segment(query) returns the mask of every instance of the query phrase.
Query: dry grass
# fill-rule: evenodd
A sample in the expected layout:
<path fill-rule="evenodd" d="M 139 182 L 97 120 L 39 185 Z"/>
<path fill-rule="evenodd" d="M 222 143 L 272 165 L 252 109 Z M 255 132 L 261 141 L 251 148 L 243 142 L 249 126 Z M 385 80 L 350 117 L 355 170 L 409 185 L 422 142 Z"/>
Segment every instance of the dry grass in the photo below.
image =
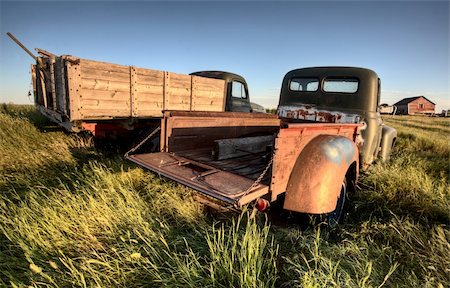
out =
<path fill-rule="evenodd" d="M 315 226 L 302 229 L 289 223 L 271 224 L 264 214 L 250 220 L 245 210 L 240 216 L 211 214 L 191 198 L 193 191 L 126 162 L 119 155 L 106 157 L 102 151 L 94 148 L 90 138 L 66 134 L 48 123 L 28 106 L 3 105 L 0 110 L 0 185 L 2 191 L 0 205 L 0 286 L 92 287 L 157 286 L 174 287 L 445 287 L 450 283 L 449 180 L 449 120 L 440 118 L 408 117 L 389 117 L 386 122 L 398 129 L 400 137 L 391 162 L 375 164 L 361 179 L 360 187 L 342 224 L 338 228 L 323 230 Z"/>

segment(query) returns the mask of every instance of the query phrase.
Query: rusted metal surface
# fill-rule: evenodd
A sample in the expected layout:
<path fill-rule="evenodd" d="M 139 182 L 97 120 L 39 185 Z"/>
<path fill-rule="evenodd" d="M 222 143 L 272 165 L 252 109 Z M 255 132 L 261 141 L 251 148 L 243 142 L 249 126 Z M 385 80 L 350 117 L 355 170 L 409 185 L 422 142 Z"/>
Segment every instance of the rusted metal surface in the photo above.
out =
<path fill-rule="evenodd" d="M 337 111 L 318 109 L 313 105 L 298 105 L 294 106 L 280 106 L 277 112 L 280 117 L 312 121 L 331 123 L 359 123 L 361 119 L 361 116 L 357 114 L 353 114 L 345 113 L 341 111 Z"/>
<path fill-rule="evenodd" d="M 219 170 L 211 166 L 207 165 L 176 155 L 169 153 L 161 152 L 159 153 L 152 153 L 127 156 L 127 159 L 132 161 L 146 168 L 176 181 L 214 198 L 230 204 L 237 204 L 237 206 L 241 206 L 259 197 L 268 193 L 268 186 L 261 184 L 257 185 L 251 192 L 251 197 L 241 198 L 249 187 L 255 182 L 253 180 L 228 172 Z"/>
<path fill-rule="evenodd" d="M 275 136 L 270 135 L 266 136 L 247 137 L 239 138 L 223 139 L 215 140 L 214 143 L 213 156 L 215 160 L 221 160 L 239 157 L 242 156 L 264 152 L 271 146 Z"/>
<path fill-rule="evenodd" d="M 264 169 L 265 168 L 268 157 L 270 157 L 270 153 L 262 152 L 264 153 L 248 154 L 240 157 L 229 159 L 217 161 L 212 157 L 211 153 L 211 149 L 205 148 L 207 149 L 200 149 L 185 151 L 181 151 L 176 154 L 189 159 L 194 159 L 194 160 L 207 165 L 214 167 L 218 169 L 236 174 L 251 179 L 255 180 Z"/>
<path fill-rule="evenodd" d="M 287 187 L 284 208 L 291 211 L 316 214 L 328 213 L 334 210 L 340 193 L 342 183 L 349 168 L 353 163 L 358 167 L 358 148 L 349 138 L 340 136 L 328 135 L 319 135 L 312 140 L 304 147 L 296 161 L 291 173 Z"/>
<path fill-rule="evenodd" d="M 358 136 L 358 130 L 363 125 L 346 123 L 281 123 L 277 118 L 238 113 L 165 112 L 161 134 L 163 149 L 161 153 L 144 154 L 127 156 L 129 160 L 223 202 L 239 207 L 262 197 L 274 201 L 279 194 L 290 191 L 286 208 L 295 211 L 308 210 L 312 213 L 324 211 L 334 205 L 337 198 L 335 194 L 335 186 L 339 188 L 342 183 L 341 171 L 349 168 L 343 164 L 341 168 L 336 168 L 342 159 L 352 163 L 358 161 L 358 148 L 354 143 Z M 278 133 L 274 145 L 274 152 L 268 151 L 257 153 L 248 153 L 244 156 L 221 160 L 214 159 L 212 153 L 215 139 L 243 137 L 249 133 Z M 308 203 L 315 199 L 307 191 L 318 193 L 317 206 Z M 302 181 L 310 181 L 312 176 L 316 177 L 311 188 Z M 331 142 L 313 142 L 324 137 Z M 351 161 L 348 155 L 349 147 L 353 149 Z"/>
<path fill-rule="evenodd" d="M 164 152 L 175 152 L 205 148 L 213 148 L 215 140 L 227 138 L 238 138 L 262 133 L 266 135 L 275 133 L 279 130 L 280 122 L 276 115 L 259 114 L 232 112 L 181 112 L 167 111 L 164 115 L 161 139 L 161 146 Z"/>
<path fill-rule="evenodd" d="M 359 124 L 336 124 L 330 123 L 326 124 L 322 123 L 288 123 L 286 127 L 280 130 L 275 141 L 275 150 L 273 167 L 272 171 L 271 188 L 271 200 L 275 201 L 278 195 L 286 191 L 287 185 L 296 160 L 306 145 L 313 139 L 319 135 L 329 135 L 345 137 L 346 138 L 353 142 L 358 138 L 358 129 L 363 125 Z"/>

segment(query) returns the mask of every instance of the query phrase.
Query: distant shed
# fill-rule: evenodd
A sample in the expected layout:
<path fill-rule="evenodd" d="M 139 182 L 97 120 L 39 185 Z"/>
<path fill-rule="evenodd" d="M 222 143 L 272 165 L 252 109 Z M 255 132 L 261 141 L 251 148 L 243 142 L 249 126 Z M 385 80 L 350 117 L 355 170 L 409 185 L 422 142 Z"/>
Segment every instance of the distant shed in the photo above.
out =
<path fill-rule="evenodd" d="M 417 96 L 413 97 L 405 98 L 398 102 L 394 104 L 398 109 L 396 114 L 407 115 L 416 115 L 431 114 L 435 114 L 435 103 L 423 96 Z"/>

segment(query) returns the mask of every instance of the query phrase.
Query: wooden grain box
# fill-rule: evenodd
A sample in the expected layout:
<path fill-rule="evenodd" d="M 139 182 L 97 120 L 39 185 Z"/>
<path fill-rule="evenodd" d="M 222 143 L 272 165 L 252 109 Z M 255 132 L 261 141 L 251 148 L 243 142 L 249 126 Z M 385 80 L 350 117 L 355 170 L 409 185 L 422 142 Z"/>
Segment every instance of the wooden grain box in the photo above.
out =
<path fill-rule="evenodd" d="M 62 123 L 70 128 L 74 121 L 88 121 L 112 119 L 145 118 L 162 117 L 162 110 L 197 111 L 225 111 L 226 85 L 224 80 L 207 78 L 150 69 L 140 68 L 77 58 L 72 56 L 53 56 L 51 57 L 39 57 L 36 65 L 32 65 L 32 73 L 35 101 L 36 106 L 46 115 L 53 120 Z"/>

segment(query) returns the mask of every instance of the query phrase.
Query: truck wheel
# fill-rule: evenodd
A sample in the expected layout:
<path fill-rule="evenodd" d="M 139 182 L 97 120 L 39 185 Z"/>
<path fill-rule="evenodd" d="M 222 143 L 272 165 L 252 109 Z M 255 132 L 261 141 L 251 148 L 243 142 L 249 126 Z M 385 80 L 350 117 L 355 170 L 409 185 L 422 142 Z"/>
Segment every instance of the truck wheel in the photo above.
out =
<path fill-rule="evenodd" d="M 323 220 L 329 227 L 335 227 L 339 222 L 344 211 L 344 207 L 346 202 L 347 192 L 347 180 L 345 177 L 342 183 L 340 194 L 337 200 L 336 206 L 335 210 L 331 212 L 324 215 Z"/>

